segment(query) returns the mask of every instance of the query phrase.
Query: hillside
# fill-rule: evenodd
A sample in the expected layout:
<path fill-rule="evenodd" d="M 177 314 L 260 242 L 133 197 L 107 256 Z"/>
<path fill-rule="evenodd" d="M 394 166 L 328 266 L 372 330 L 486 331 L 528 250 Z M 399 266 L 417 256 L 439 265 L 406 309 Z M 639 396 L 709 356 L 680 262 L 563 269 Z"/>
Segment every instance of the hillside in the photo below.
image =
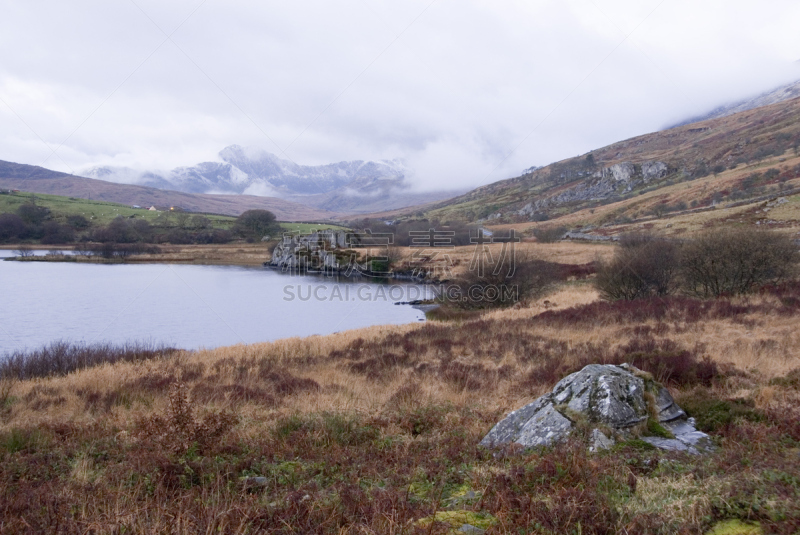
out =
<path fill-rule="evenodd" d="M 800 99 L 792 99 L 752 110 L 628 139 L 577 157 L 557 162 L 518 177 L 490 184 L 448 201 L 436 204 L 426 211 L 426 216 L 442 219 L 459 219 L 497 224 L 542 221 L 614 203 L 636 203 L 641 195 L 674 185 L 709 177 L 726 179 L 707 181 L 702 197 L 685 196 L 680 200 L 688 204 L 694 201 L 697 208 L 711 207 L 724 197 L 736 200 L 765 193 L 769 187 L 796 177 L 799 170 L 791 159 L 796 157 L 800 140 Z M 749 181 L 746 180 L 766 162 L 772 162 L 781 168 Z"/>
<path fill-rule="evenodd" d="M 151 187 L 116 183 L 77 176 L 49 170 L 41 167 L 0 161 L 0 189 L 16 189 L 34 193 L 49 194 L 148 207 L 152 205 L 161 207 L 176 206 L 188 211 L 214 213 L 236 216 L 249 209 L 265 209 L 274 212 L 279 220 L 290 221 L 311 221 L 328 219 L 337 215 L 330 211 L 313 208 L 289 201 L 270 197 L 262 197 L 250 195 L 225 195 L 197 194 L 158 189 Z"/>

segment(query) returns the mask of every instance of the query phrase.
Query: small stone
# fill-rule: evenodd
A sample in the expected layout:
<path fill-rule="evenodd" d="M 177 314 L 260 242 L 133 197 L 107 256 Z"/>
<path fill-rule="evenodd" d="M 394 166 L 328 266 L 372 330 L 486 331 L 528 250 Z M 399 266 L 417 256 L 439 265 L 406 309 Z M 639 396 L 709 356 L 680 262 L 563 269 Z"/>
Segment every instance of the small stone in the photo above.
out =
<path fill-rule="evenodd" d="M 592 432 L 592 444 L 590 447 L 590 451 L 595 452 L 608 449 L 612 447 L 616 443 L 613 439 L 606 436 L 603 432 L 596 428 Z"/>
<path fill-rule="evenodd" d="M 463 524 L 457 531 L 460 533 L 466 533 L 476 535 L 481 535 L 487 532 L 485 530 L 469 524 Z"/>
<path fill-rule="evenodd" d="M 246 477 L 242 478 L 242 483 L 246 488 L 263 487 L 267 486 L 268 482 L 267 477 L 254 476 Z"/>

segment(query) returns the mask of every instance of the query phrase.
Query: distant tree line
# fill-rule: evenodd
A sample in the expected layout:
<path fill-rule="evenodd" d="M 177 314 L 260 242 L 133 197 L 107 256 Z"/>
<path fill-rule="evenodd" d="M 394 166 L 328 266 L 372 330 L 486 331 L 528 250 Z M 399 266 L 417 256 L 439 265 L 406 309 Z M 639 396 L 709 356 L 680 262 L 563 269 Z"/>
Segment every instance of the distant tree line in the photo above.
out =
<path fill-rule="evenodd" d="M 596 285 L 602 296 L 609 300 L 628 300 L 681 293 L 706 298 L 750 293 L 766 285 L 779 283 L 797 276 L 798 246 L 791 236 L 767 230 L 742 227 L 707 231 L 694 238 L 681 241 L 669 239 L 650 234 L 631 234 L 622 236 L 614 256 L 610 261 L 598 263 Z"/>

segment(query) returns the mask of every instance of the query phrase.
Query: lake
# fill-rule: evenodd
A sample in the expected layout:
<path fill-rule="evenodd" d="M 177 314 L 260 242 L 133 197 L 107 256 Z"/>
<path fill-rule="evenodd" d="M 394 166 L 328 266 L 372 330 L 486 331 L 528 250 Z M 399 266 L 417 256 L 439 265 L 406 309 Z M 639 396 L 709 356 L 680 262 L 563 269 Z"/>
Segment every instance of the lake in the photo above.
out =
<path fill-rule="evenodd" d="M 263 268 L 166 264 L 86 264 L 0 261 L 0 353 L 35 348 L 59 340 L 90 343 L 103 342 L 150 341 L 187 349 L 269 341 L 289 337 L 332 333 L 366 326 L 416 322 L 424 319 L 424 313 L 407 305 L 394 305 L 399 301 L 408 301 L 425 297 L 425 288 L 417 285 L 383 284 L 309 276 L 290 275 Z M 0 250 L 0 258 L 12 256 L 14 252 Z"/>

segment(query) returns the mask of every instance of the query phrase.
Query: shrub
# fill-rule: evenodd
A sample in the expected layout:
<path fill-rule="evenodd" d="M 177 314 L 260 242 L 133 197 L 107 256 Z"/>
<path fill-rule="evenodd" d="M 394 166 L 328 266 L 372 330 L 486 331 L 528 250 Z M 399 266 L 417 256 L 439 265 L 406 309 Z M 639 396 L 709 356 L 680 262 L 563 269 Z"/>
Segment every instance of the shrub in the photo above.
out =
<path fill-rule="evenodd" d="M 71 215 L 66 218 L 67 224 L 71 227 L 76 230 L 82 230 L 86 229 L 91 225 L 88 219 L 81 215 Z"/>
<path fill-rule="evenodd" d="M 562 239 L 567 231 L 566 227 L 546 227 L 542 228 L 533 229 L 533 233 L 537 240 L 542 243 L 553 243 Z"/>
<path fill-rule="evenodd" d="M 44 244 L 62 244 L 74 242 L 75 237 L 74 230 L 69 226 L 60 224 L 50 220 L 42 225 L 43 235 L 40 241 Z"/>
<path fill-rule="evenodd" d="M 198 419 L 194 416 L 195 409 L 188 393 L 186 385 L 182 383 L 173 383 L 170 388 L 169 397 L 169 406 L 166 416 L 154 415 L 137 421 L 137 434 L 143 441 L 148 442 L 157 447 L 166 449 L 177 455 L 187 454 L 191 449 L 203 454 L 219 442 L 219 439 L 238 423 L 238 417 L 231 412 L 215 413 L 209 413 Z"/>
<path fill-rule="evenodd" d="M 176 353 L 177 349 L 145 343 L 129 343 L 119 346 L 108 344 L 85 345 L 56 342 L 34 351 L 18 351 L 3 355 L 0 359 L 0 377 L 10 377 L 22 380 L 39 377 L 62 376 L 77 370 L 93 367 L 106 363 L 139 361 L 165 357 Z"/>
<path fill-rule="evenodd" d="M 50 217 L 50 209 L 42 206 L 39 206 L 33 203 L 26 203 L 19 206 L 17 210 L 17 214 L 25 223 L 33 225 L 38 225 L 42 223 Z"/>
<path fill-rule="evenodd" d="M 688 293 L 702 297 L 718 297 L 725 294 L 733 295 L 747 293 L 767 284 L 776 284 L 791 277 L 795 273 L 798 256 L 798 250 L 791 237 L 770 231 L 747 228 L 738 228 L 709 231 L 685 244 L 681 251 L 681 270 L 685 288 Z"/>
<path fill-rule="evenodd" d="M 482 271 L 476 266 L 468 271 L 453 283 L 458 288 L 457 295 L 461 298 L 445 302 L 463 309 L 499 308 L 511 306 L 520 301 L 536 297 L 543 293 L 560 278 L 560 268 L 558 264 L 536 259 L 518 257 L 508 261 L 503 265 L 489 265 Z M 497 299 L 493 298 L 497 292 Z"/>
<path fill-rule="evenodd" d="M 276 235 L 280 234 L 281 230 L 280 226 L 276 221 L 276 215 L 269 211 L 258 209 L 245 211 L 238 217 L 234 225 L 234 230 L 245 238 L 260 239 L 264 236 L 269 234 Z"/>
<path fill-rule="evenodd" d="M 628 363 L 638 368 L 651 373 L 658 382 L 672 386 L 686 386 L 695 385 L 712 386 L 713 381 L 720 375 L 716 363 L 707 357 L 698 359 L 696 351 L 689 351 L 670 339 L 657 340 L 649 337 L 644 338 L 635 338 L 617 350 L 617 359 Z"/>
<path fill-rule="evenodd" d="M 15 214 L 4 214 L 0 214 L 0 242 L 11 240 L 15 239 L 23 233 L 25 229 L 25 224 L 19 216 Z"/>
<path fill-rule="evenodd" d="M 595 283 L 602 296 L 609 300 L 631 300 L 654 296 L 664 296 L 674 293 L 678 288 L 678 248 L 677 243 L 648 234 L 632 234 L 623 236 L 611 262 L 598 264 L 597 278 Z"/>

